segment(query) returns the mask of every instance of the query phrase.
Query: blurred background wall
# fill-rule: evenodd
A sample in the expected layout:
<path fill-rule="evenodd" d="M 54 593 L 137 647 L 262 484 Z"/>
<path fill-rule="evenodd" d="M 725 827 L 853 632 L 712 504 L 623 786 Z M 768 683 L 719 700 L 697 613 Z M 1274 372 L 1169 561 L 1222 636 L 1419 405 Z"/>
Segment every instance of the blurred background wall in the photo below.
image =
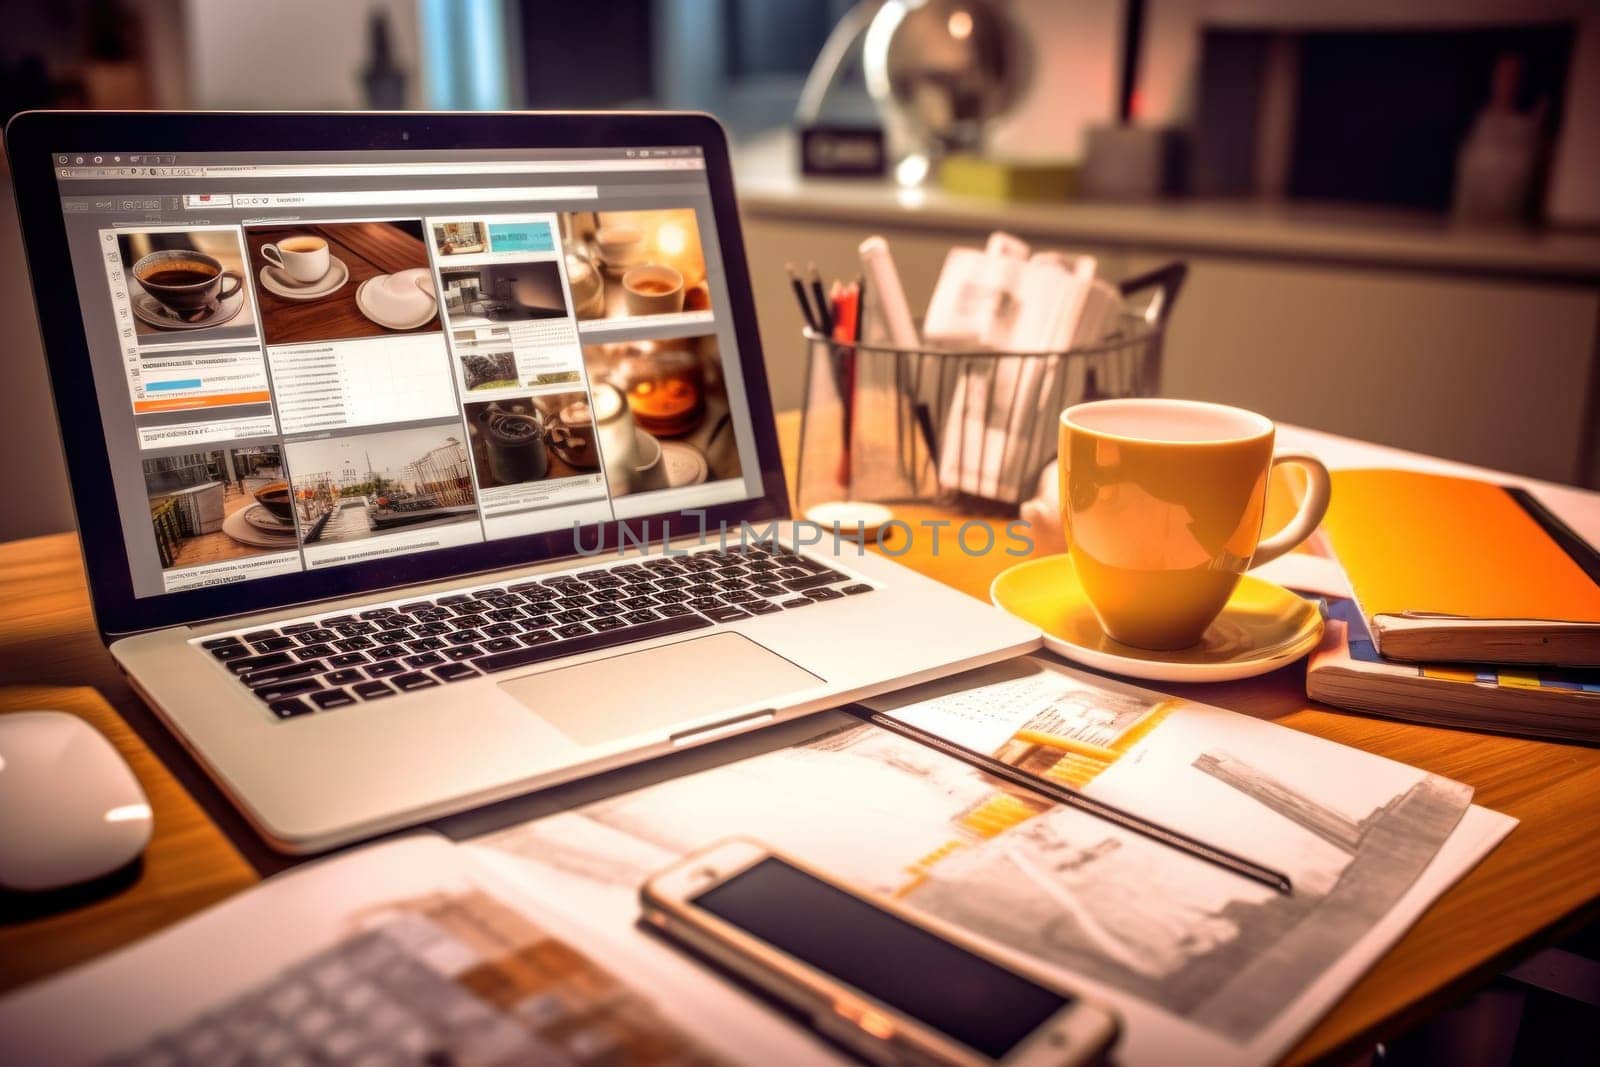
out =
<path fill-rule="evenodd" d="M 1282 419 L 1562 481 L 1592 484 L 1600 470 L 1595 411 L 1600 393 L 1600 5 L 1590 0 L 1343 0 L 990 0 L 1012 26 L 1014 99 L 983 130 L 991 160 L 1081 164 L 1094 130 L 1126 125 L 1174 130 L 1188 149 L 1186 183 L 1142 200 L 1042 203 L 967 196 L 938 187 L 801 179 L 790 134 L 802 85 L 834 27 L 856 6 L 843 0 L 613 0 L 597 5 L 517 0 L 10 0 L 0 54 L 0 109 L 46 106 L 248 108 L 698 107 L 719 115 L 733 136 L 762 331 L 777 406 L 799 404 L 798 320 L 780 268 L 789 259 L 850 273 L 856 243 L 874 230 L 891 236 L 914 306 L 926 299 L 946 249 L 1004 227 L 1036 244 L 1093 252 L 1113 279 L 1179 257 L 1194 268 L 1169 344 L 1165 392 L 1246 403 Z M 0 192 L 0 446 L 12 461 L 0 467 L 0 538 L 64 529 L 72 524 L 8 183 Z M 1540 110 L 1537 186 L 1518 219 L 1491 228 L 1451 219 L 1457 156 L 1507 51 L 1521 62 L 1517 109 Z M 876 122 L 858 70 L 848 70 L 824 117 L 833 122 Z M 1139 45 L 1127 100 L 1118 91 L 1129 40 Z"/>

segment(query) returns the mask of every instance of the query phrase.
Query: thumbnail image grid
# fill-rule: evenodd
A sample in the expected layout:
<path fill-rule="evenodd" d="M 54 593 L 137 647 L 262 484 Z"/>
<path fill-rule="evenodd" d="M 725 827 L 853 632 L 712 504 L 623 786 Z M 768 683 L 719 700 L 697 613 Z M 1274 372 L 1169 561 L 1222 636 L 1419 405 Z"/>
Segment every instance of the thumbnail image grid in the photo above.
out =
<path fill-rule="evenodd" d="M 246 227 L 250 269 L 256 281 L 266 343 L 273 346 L 377 337 L 439 330 L 437 298 L 420 220 L 394 220 L 373 222 L 319 223 Z"/>
<path fill-rule="evenodd" d="M 567 274 L 579 320 L 619 320 L 711 310 L 706 266 L 697 216 L 693 208 L 565 213 L 560 216 L 562 237 L 567 253 Z"/>
<path fill-rule="evenodd" d="M 532 397 L 465 404 L 465 412 L 471 440 L 471 456 L 481 488 L 485 489 L 560 479 L 597 472 L 602 466 L 594 419 L 586 392 L 576 390 L 550 393 Z"/>
<path fill-rule="evenodd" d="M 458 423 L 286 442 L 293 507 L 304 545 L 354 541 L 399 531 L 476 521 L 477 507 L 466 448 L 461 439 Z"/>
<path fill-rule="evenodd" d="M 297 548 L 296 530 L 281 450 L 273 446 L 195 450 L 147 459 L 142 464 L 151 522 L 162 569 L 184 569 Z"/>
<path fill-rule="evenodd" d="M 608 482 L 614 496 L 741 477 L 742 469 L 734 433 L 721 353 L 715 335 L 584 345 L 584 357 L 602 442 L 632 442 L 631 448 L 610 447 L 605 456 Z M 611 429 L 613 420 L 627 425 L 627 430 Z"/>
<path fill-rule="evenodd" d="M 244 256 L 236 230 L 203 228 L 166 231 L 130 231 L 117 234 L 118 254 L 132 312 L 135 337 L 140 345 L 178 340 L 189 342 L 254 336 L 254 313 L 243 282 Z"/>

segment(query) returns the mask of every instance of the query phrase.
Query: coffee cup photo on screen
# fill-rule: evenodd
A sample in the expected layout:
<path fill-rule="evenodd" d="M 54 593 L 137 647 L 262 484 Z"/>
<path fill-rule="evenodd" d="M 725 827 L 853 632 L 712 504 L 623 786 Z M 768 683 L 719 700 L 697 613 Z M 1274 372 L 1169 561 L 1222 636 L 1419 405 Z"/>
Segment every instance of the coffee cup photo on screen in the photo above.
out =
<path fill-rule="evenodd" d="M 185 569 L 297 548 L 296 525 L 280 447 L 276 443 L 267 446 L 191 449 L 145 458 L 142 465 L 157 553 L 163 570 Z"/>
<path fill-rule="evenodd" d="M 584 359 L 594 398 L 593 405 L 612 496 L 742 477 L 717 337 L 707 336 L 585 345 Z"/>
<path fill-rule="evenodd" d="M 245 227 L 250 269 L 260 304 L 266 345 L 272 346 L 335 341 L 440 330 L 434 283 L 420 220 L 390 220 Z"/>
<path fill-rule="evenodd" d="M 692 208 L 566 213 L 560 216 L 563 243 L 567 251 L 567 270 L 577 316 L 581 320 L 615 320 L 696 313 L 709 319 L 710 301 L 706 265 L 696 213 Z"/>
<path fill-rule="evenodd" d="M 576 390 L 517 398 L 465 404 L 465 412 L 471 444 L 471 455 L 479 485 L 485 489 L 593 475 L 602 467 L 600 448 L 588 395 Z"/>
<path fill-rule="evenodd" d="M 122 275 L 111 284 L 124 287 L 132 315 L 133 338 L 140 346 L 182 344 L 235 337 L 254 338 L 254 313 L 243 281 L 244 257 L 236 229 L 230 227 L 135 230 L 117 233 L 117 246 Z"/>
<path fill-rule="evenodd" d="M 393 533 L 477 521 L 476 498 L 460 424 L 453 420 L 432 425 L 368 433 L 355 433 L 291 441 L 284 445 L 289 468 L 293 515 L 304 545 L 354 541 Z"/>

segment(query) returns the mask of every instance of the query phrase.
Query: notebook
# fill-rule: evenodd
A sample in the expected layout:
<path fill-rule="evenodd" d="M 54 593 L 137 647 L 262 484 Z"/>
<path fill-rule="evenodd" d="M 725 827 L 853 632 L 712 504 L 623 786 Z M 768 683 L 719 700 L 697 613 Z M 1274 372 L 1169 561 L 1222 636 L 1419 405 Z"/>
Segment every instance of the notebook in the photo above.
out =
<path fill-rule="evenodd" d="M 1309 698 L 1338 707 L 1437 726 L 1501 732 L 1567 741 L 1600 742 L 1600 669 L 1544 668 L 1397 663 L 1379 656 L 1360 611 L 1350 598 L 1327 598 L 1327 636 L 1308 664 L 1306 685 Z"/>
<path fill-rule="evenodd" d="M 1333 498 L 1323 528 L 1354 589 L 1378 653 L 1388 659 L 1415 662 L 1478 662 L 1517 665 L 1600 667 L 1600 555 L 1524 491 L 1461 478 L 1398 470 L 1346 470 L 1333 473 Z"/>

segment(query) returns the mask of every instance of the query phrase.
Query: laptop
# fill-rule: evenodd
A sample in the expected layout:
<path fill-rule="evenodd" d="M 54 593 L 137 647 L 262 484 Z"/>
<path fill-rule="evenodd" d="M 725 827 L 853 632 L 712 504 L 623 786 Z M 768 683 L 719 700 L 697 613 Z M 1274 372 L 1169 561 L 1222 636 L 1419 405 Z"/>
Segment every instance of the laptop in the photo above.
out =
<path fill-rule="evenodd" d="M 791 523 L 724 134 L 713 118 L 694 114 L 39 113 L 15 117 L 5 134 L 98 630 L 130 682 L 273 847 L 308 853 L 1026 652 L 1038 646 L 1037 631 L 829 532 Z"/>

